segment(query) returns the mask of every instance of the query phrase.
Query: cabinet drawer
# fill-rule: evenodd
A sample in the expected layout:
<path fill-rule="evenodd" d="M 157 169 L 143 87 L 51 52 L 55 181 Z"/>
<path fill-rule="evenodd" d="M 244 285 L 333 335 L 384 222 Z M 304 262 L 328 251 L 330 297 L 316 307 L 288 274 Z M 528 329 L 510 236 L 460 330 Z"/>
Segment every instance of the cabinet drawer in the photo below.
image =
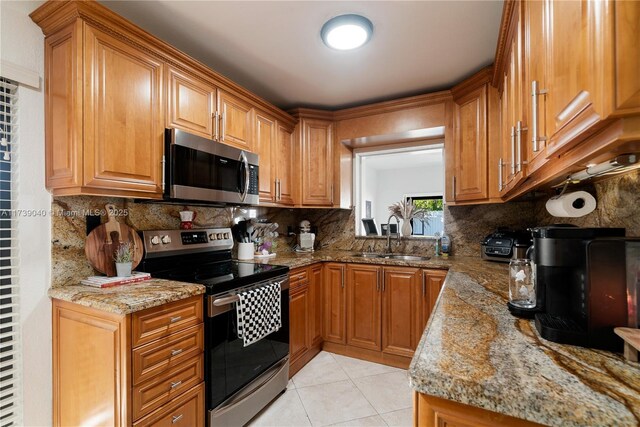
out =
<path fill-rule="evenodd" d="M 134 427 L 150 426 L 159 427 L 204 427 L 204 384 L 202 383 L 182 395 L 146 417 L 133 424 Z"/>
<path fill-rule="evenodd" d="M 308 281 L 308 269 L 304 268 L 304 269 L 297 270 L 293 270 L 290 274 L 290 288 L 294 288 L 298 286 L 300 286 L 307 283 Z"/>
<path fill-rule="evenodd" d="M 204 350 L 204 326 L 201 324 L 175 333 L 137 348 L 133 352 L 132 356 L 133 372 L 133 384 L 137 385 L 163 372 L 167 369 L 177 365 L 188 359 L 201 354 Z"/>
<path fill-rule="evenodd" d="M 132 346 L 135 347 L 169 335 L 174 332 L 202 323 L 203 319 L 203 304 L 202 302 L 203 296 L 197 296 L 156 307 L 133 314 L 132 323 Z"/>
<path fill-rule="evenodd" d="M 203 354 L 186 361 L 168 370 L 163 374 L 155 377 L 137 386 L 133 386 L 133 419 L 135 420 L 149 413 L 203 381 L 204 377 L 203 364 Z"/>

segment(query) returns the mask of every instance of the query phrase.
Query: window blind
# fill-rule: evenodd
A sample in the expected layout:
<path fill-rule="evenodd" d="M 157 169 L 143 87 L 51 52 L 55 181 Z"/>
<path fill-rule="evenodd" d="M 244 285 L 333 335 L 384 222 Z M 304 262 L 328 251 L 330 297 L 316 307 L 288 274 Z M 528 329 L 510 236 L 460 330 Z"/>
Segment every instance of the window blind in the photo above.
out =
<path fill-rule="evenodd" d="M 0 77 L 0 427 L 9 427 L 22 425 L 21 384 L 21 348 L 19 332 L 19 294 L 17 272 L 18 247 L 16 239 L 16 221 L 15 208 L 16 158 L 14 150 L 16 142 L 18 104 L 17 103 L 17 84 Z"/>

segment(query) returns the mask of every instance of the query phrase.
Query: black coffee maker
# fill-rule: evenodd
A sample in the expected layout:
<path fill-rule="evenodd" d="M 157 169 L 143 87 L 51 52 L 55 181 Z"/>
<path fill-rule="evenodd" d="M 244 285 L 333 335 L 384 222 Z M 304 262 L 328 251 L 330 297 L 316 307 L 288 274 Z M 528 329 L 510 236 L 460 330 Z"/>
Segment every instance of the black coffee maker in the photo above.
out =
<path fill-rule="evenodd" d="M 561 226 L 533 228 L 534 248 L 532 258 L 534 265 L 537 299 L 535 322 L 536 328 L 543 338 L 555 342 L 616 351 L 622 351 L 623 342 L 613 332 L 614 327 L 628 325 L 627 284 L 626 269 L 625 232 L 624 228 L 585 228 Z"/>

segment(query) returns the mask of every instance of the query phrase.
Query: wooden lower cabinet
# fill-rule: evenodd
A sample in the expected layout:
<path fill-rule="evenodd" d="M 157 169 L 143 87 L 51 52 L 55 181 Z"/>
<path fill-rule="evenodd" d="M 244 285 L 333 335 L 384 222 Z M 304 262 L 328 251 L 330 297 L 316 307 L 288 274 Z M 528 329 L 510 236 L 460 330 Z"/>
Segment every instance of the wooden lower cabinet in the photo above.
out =
<path fill-rule="evenodd" d="M 322 271 L 322 264 L 291 270 L 290 275 L 289 302 L 290 348 L 290 378 L 298 371 L 320 351 L 322 343 L 321 327 L 322 311 L 321 301 Z"/>
<path fill-rule="evenodd" d="M 416 311 L 418 315 L 414 318 L 418 325 L 415 329 L 415 347 L 419 342 L 423 333 L 444 283 L 447 271 L 431 269 L 424 269 L 421 273 L 421 286 L 417 289 L 417 294 L 415 298 L 417 302 Z"/>
<path fill-rule="evenodd" d="M 416 268 L 392 267 L 384 267 L 383 271 L 382 294 L 382 352 L 411 358 L 417 346 L 416 338 L 417 334 L 416 328 L 417 324 L 415 319 L 419 314 L 419 300 L 414 297 L 420 281 L 420 269 Z M 419 329 L 421 334 L 424 329 Z"/>
<path fill-rule="evenodd" d="M 127 315 L 119 315 L 55 299 L 53 299 L 53 425 L 109 425 L 113 426 L 144 425 L 171 425 L 204 426 L 204 353 L 202 295 L 189 298 Z M 143 335 L 149 338 L 140 340 Z"/>
<path fill-rule="evenodd" d="M 352 346 L 379 351 L 381 347 L 381 320 L 380 305 L 382 288 L 380 278 L 381 267 L 372 265 L 348 264 L 346 268 L 346 310 L 347 332 L 346 344 Z"/>
<path fill-rule="evenodd" d="M 539 424 L 471 406 L 436 397 L 414 392 L 414 427 L 421 427 L 530 427 L 539 426 Z"/>
<path fill-rule="evenodd" d="M 346 328 L 345 281 L 346 265 L 339 263 L 328 263 L 323 266 L 323 316 L 323 338 L 325 342 L 330 342 L 338 344 L 346 344 Z"/>

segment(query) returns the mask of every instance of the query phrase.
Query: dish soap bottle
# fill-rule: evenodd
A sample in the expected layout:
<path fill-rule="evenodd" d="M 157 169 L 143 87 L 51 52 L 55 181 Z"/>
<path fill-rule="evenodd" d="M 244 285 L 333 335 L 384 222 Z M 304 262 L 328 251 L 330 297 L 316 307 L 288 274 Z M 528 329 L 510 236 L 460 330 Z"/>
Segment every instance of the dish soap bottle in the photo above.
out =
<path fill-rule="evenodd" d="M 441 239 L 441 249 L 442 255 L 444 258 L 448 257 L 451 251 L 451 244 L 450 240 L 448 236 L 443 234 L 442 238 Z"/>
<path fill-rule="evenodd" d="M 441 255 L 441 240 L 440 233 L 438 232 L 436 232 L 434 236 L 435 238 L 435 256 L 438 257 Z"/>

